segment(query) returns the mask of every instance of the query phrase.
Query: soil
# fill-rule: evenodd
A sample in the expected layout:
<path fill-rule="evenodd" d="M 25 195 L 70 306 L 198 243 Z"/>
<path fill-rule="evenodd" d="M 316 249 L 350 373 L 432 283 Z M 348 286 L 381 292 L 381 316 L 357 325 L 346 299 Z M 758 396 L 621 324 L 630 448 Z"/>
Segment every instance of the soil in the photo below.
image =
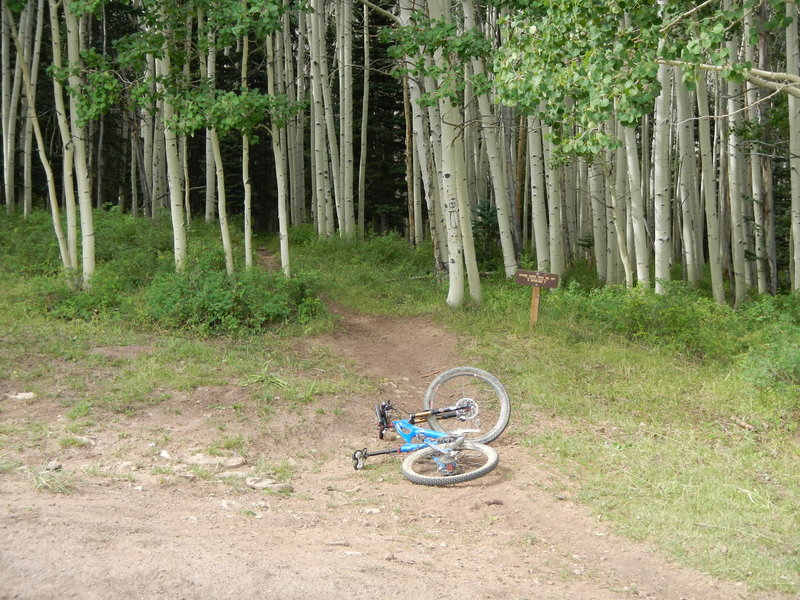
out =
<path fill-rule="evenodd" d="M 430 380 L 443 370 L 467 362 L 460 339 L 427 320 L 363 316 L 338 309 L 341 318 L 334 334 L 301 342 L 298 353 L 328 352 L 340 356 L 367 379 L 371 394 L 329 399 L 264 419 L 247 408 L 247 390 L 235 384 L 175 394 L 137 414 L 112 416 L 70 447 L 58 444 L 70 424 L 59 402 L 21 396 L 13 381 L 0 381 L 0 404 L 5 438 L 0 460 L 22 465 L 0 470 L 0 598 L 49 599 L 364 599 L 432 596 L 440 599 L 713 600 L 785 598 L 779 594 L 751 593 L 744 583 L 722 581 L 672 563 L 653 549 L 620 537 L 573 499 L 573 484 L 517 442 L 514 424 L 493 445 L 500 454 L 500 467 L 482 479 L 444 489 L 413 485 L 400 475 L 398 456 L 370 458 L 363 471 L 354 471 L 349 455 L 356 449 L 389 447 L 376 437 L 371 406 L 385 397 L 416 409 Z M 251 455 L 269 454 L 277 470 L 287 472 L 292 493 L 253 489 L 244 481 L 254 467 L 233 453 L 215 457 L 197 455 L 223 432 L 247 440 Z M 73 494 L 48 493 L 35 488 L 45 464 L 45 475 L 75 476 Z M 152 349 L 139 346 L 95 349 L 119 361 Z M 43 432 L 43 443 L 32 448 L 14 441 L 34 429 Z M 206 460 L 202 469 L 188 470 L 185 464 Z"/>

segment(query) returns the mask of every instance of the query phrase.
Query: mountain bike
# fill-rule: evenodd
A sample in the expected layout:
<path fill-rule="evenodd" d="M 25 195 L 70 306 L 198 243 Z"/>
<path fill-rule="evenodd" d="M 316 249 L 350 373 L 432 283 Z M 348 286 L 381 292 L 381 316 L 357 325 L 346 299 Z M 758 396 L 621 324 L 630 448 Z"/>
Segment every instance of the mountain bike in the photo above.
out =
<path fill-rule="evenodd" d="M 430 384 L 423 399 L 423 410 L 400 419 L 400 412 L 387 401 L 374 406 L 379 438 L 384 439 L 387 432 L 393 431 L 406 442 L 397 448 L 374 451 L 365 448 L 354 452 L 352 456 L 354 468 L 360 470 L 369 456 L 408 453 L 401 465 L 401 471 L 406 478 L 415 483 L 433 486 L 445 486 L 469 481 L 487 474 L 497 466 L 499 458 L 497 452 L 487 444 L 499 437 L 508 425 L 510 414 L 510 402 L 507 392 L 497 378 L 485 371 L 472 367 L 458 367 L 442 373 Z M 420 427 L 418 423 L 426 423 L 429 427 Z"/>

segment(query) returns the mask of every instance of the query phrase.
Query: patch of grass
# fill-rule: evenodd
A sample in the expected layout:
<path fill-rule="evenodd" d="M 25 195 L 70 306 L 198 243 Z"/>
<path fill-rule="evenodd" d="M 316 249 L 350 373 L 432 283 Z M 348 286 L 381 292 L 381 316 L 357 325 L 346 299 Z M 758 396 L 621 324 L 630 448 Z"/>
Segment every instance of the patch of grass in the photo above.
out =
<path fill-rule="evenodd" d="M 54 494 L 62 494 L 69 495 L 75 493 L 78 488 L 78 481 L 74 471 L 51 471 L 43 470 L 38 472 L 32 472 L 31 476 L 36 490 Z"/>
<path fill-rule="evenodd" d="M 207 449 L 208 454 L 217 456 L 235 454 L 241 456 L 246 455 L 246 443 L 244 439 L 241 435 L 236 435 L 234 436 L 227 436 L 220 439 L 211 444 Z"/>
<path fill-rule="evenodd" d="M 12 472 L 22 465 L 22 463 L 15 459 L 10 459 L 3 455 L 0 455 L 0 474 Z"/>
<path fill-rule="evenodd" d="M 264 456 L 260 456 L 254 466 L 254 474 L 259 477 L 269 478 L 281 483 L 290 482 L 294 476 L 295 469 L 288 460 L 284 460 L 275 462 Z"/>
<path fill-rule="evenodd" d="M 69 448 L 74 448 L 85 447 L 90 445 L 86 439 L 69 435 L 71 436 L 66 436 L 59 439 L 59 446 L 64 449 Z"/>
<path fill-rule="evenodd" d="M 72 421 L 76 421 L 84 418 L 91 414 L 93 408 L 91 402 L 84 399 L 75 404 L 67 413 L 67 418 Z"/>

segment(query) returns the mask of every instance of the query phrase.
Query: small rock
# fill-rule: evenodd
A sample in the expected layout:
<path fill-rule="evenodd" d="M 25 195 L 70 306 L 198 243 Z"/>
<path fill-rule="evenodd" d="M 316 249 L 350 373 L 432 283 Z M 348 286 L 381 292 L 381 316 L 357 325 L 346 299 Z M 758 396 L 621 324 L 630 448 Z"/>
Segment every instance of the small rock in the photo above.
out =
<path fill-rule="evenodd" d="M 159 454 L 160 457 L 167 460 L 171 460 L 171 456 L 169 452 L 166 450 L 162 450 Z"/>
<path fill-rule="evenodd" d="M 238 471 L 225 471 L 221 473 L 217 476 L 221 479 L 231 478 L 242 479 L 247 478 L 248 474 L 246 472 Z"/>
<path fill-rule="evenodd" d="M 273 480 L 259 477 L 250 477 L 245 480 L 245 483 L 250 487 L 259 490 L 265 490 L 278 493 L 283 492 L 293 492 L 293 486 L 288 483 L 280 483 Z"/>
<path fill-rule="evenodd" d="M 268 503 L 263 501 L 259 501 L 257 502 L 253 502 L 252 505 L 254 509 L 264 510 L 265 511 L 270 511 L 272 506 Z"/>
<path fill-rule="evenodd" d="M 293 492 L 293 486 L 288 483 L 278 483 L 266 489 L 268 489 L 273 492 L 280 493 L 288 493 Z"/>
<path fill-rule="evenodd" d="M 59 461 L 53 460 L 48 462 L 45 466 L 45 470 L 48 471 L 57 471 L 62 469 L 62 465 Z"/>
<path fill-rule="evenodd" d="M 326 542 L 326 545 L 331 546 L 346 546 L 344 547 L 350 546 L 350 543 L 345 541 L 332 541 L 330 542 Z"/>
<path fill-rule="evenodd" d="M 382 511 L 378 508 L 367 508 L 363 510 L 365 511 L 364 512 L 368 514 L 378 514 Z"/>
<path fill-rule="evenodd" d="M 231 469 L 237 468 L 245 464 L 245 460 L 243 457 L 235 456 L 228 457 L 214 456 L 198 453 L 186 458 L 184 462 L 195 466 L 212 467 Z"/>
<path fill-rule="evenodd" d="M 384 556 L 384 560 L 389 561 L 393 561 L 397 559 L 393 553 L 389 553 Z"/>
<path fill-rule="evenodd" d="M 31 400 L 36 398 L 36 394 L 31 392 L 21 392 L 19 393 L 12 393 L 6 394 L 6 397 L 12 400 L 18 400 L 22 401 Z"/>
<path fill-rule="evenodd" d="M 272 486 L 276 484 L 275 480 L 258 477 L 248 477 L 245 482 L 248 486 L 254 489 L 258 489 L 262 490 Z"/>

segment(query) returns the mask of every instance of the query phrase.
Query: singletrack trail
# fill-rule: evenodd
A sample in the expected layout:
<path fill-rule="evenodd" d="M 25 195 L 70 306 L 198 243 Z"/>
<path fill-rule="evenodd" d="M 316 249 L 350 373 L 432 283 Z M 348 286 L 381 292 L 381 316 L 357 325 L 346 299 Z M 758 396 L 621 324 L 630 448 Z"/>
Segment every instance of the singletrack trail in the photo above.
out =
<path fill-rule="evenodd" d="M 246 390 L 235 384 L 177 394 L 134 415 L 116 415 L 93 428 L 89 444 L 60 449 L 55 439 L 68 424 L 58 400 L 23 403 L 7 399 L 17 388 L 15 382 L 0 380 L 0 406 L 7 436 L 0 457 L 30 467 L 0 471 L 0 599 L 315 599 L 319 600 L 435 597 L 440 599 L 685 600 L 784 599 L 778 594 L 749 594 L 746 585 L 720 581 L 669 562 L 653 550 L 614 535 L 607 526 L 571 500 L 573 484 L 538 464 L 537 455 L 515 444 L 514 414 L 508 431 L 492 445 L 500 451 L 500 467 L 482 479 L 448 488 L 415 486 L 400 476 L 398 456 L 375 457 L 362 472 L 354 472 L 348 455 L 358 447 L 388 447 L 375 436 L 371 405 L 386 398 L 412 411 L 419 406 L 426 386 L 439 371 L 471 361 L 466 343 L 427 320 L 371 317 L 335 308 L 341 319 L 334 334 L 301 342 L 296 351 L 306 357 L 323 351 L 364 376 L 369 392 L 353 397 L 330 397 L 265 420 L 244 408 L 244 416 L 211 408 L 246 403 Z M 194 476 L 174 466 L 218 437 L 223 427 L 227 435 L 241 436 L 254 450 L 291 467 L 293 494 L 266 493 L 218 476 Z M 64 471 L 87 473 L 72 495 L 36 492 L 31 471 L 51 460 L 59 460 Z M 19 443 L 30 422 L 56 437 L 34 447 Z M 97 348 L 97 352 L 120 355 L 149 351 L 145 348 Z M 247 473 L 246 465 L 224 466 L 232 473 Z"/>

